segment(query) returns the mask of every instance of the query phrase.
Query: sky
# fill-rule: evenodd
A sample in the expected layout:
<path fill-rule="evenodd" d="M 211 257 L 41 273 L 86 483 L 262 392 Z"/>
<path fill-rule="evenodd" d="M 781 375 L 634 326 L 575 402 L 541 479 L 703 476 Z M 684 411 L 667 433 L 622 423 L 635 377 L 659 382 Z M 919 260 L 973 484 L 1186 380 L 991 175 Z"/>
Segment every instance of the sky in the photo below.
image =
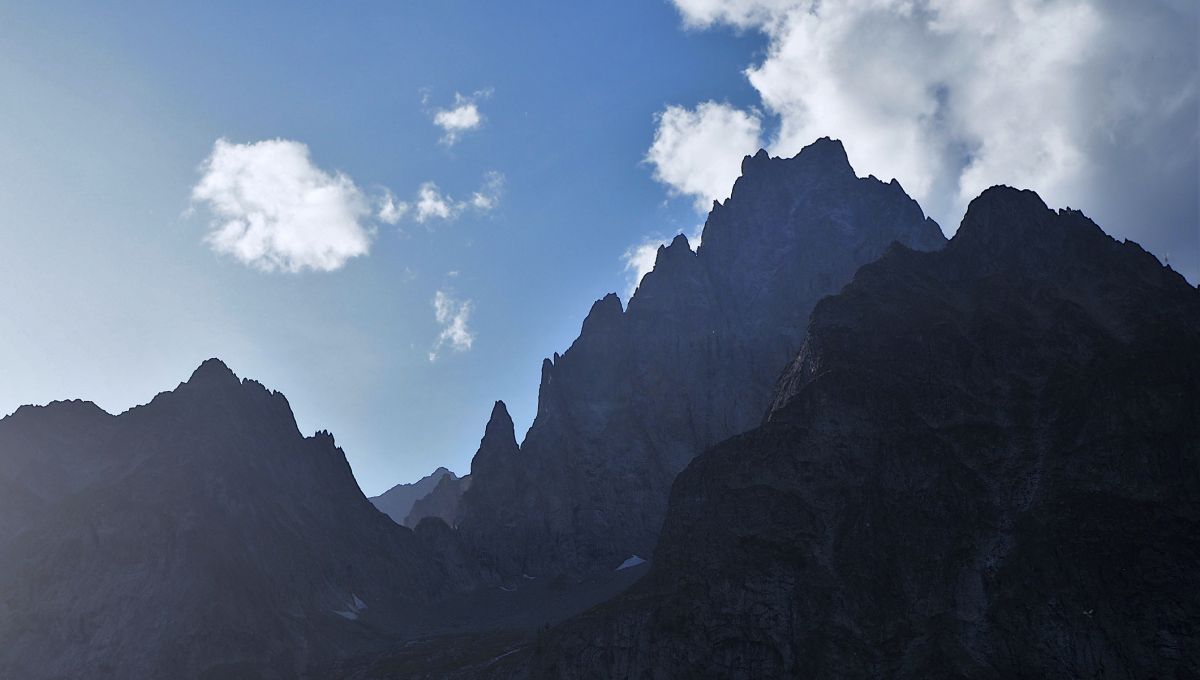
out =
<path fill-rule="evenodd" d="M 626 299 L 659 244 L 680 232 L 696 235 L 712 200 L 726 199 L 742 157 L 762 147 L 788 157 L 820 135 L 841 138 L 858 173 L 897 179 L 951 235 L 971 197 L 998 182 L 1036 189 L 1051 206 L 1080 208 L 1116 237 L 1134 239 L 1196 283 L 1200 278 L 1200 9 L 1189 1 L 1019 0 L 692 0 L 586 3 L 437 1 L 379 3 L 0 3 L 0 413 L 61 398 L 85 398 L 117 413 L 174 387 L 208 356 L 287 395 L 302 431 L 331 430 L 368 496 L 443 466 L 466 473 L 494 399 L 505 400 L 521 434 L 534 417 L 541 358 L 570 346 L 592 301 L 613 290 Z"/>

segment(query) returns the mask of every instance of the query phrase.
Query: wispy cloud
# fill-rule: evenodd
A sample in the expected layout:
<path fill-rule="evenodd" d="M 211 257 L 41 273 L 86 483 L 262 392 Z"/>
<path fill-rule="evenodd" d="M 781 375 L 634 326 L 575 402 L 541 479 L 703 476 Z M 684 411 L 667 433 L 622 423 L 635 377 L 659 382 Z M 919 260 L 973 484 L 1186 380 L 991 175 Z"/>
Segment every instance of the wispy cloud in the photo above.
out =
<path fill-rule="evenodd" d="M 327 173 L 313 164 L 306 144 L 281 138 L 240 145 L 220 138 L 201 167 L 202 177 L 192 190 L 192 203 L 207 206 L 213 218 L 206 240 L 215 251 L 232 256 L 239 261 L 265 271 L 339 270 L 350 258 L 368 254 L 374 230 L 369 221 L 372 214 L 371 204 L 351 179 L 340 172 Z"/>
<path fill-rule="evenodd" d="M 430 361 L 436 361 L 443 349 L 447 347 L 456 352 L 471 350 L 475 337 L 468 324 L 472 305 L 471 300 L 459 300 L 442 290 L 437 290 L 433 302 L 436 323 L 441 327 L 437 340 L 428 355 Z"/>
<path fill-rule="evenodd" d="M 453 105 L 447 108 L 436 109 L 433 113 L 433 122 L 443 130 L 442 143 L 451 146 L 458 142 L 463 134 L 480 128 L 486 120 L 479 108 L 478 102 L 491 96 L 492 90 L 488 88 L 474 92 L 470 96 L 455 92 Z"/>
<path fill-rule="evenodd" d="M 487 213 L 495 209 L 499 204 L 503 189 L 505 178 L 503 174 L 495 171 L 490 171 L 484 175 L 483 185 L 467 200 L 457 200 L 441 191 L 434 182 L 426 182 L 420 186 L 414 205 L 414 214 L 417 222 L 424 223 L 434 220 L 450 221 L 455 219 L 466 210 L 473 210 L 479 213 Z"/>

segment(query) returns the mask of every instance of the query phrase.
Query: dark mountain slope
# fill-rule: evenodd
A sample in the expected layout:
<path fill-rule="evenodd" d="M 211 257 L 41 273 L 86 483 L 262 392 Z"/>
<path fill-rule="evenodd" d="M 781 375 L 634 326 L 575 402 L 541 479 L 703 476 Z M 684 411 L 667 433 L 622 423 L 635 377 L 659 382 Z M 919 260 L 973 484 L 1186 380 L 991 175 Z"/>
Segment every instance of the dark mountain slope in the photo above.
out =
<path fill-rule="evenodd" d="M 956 237 L 939 253 L 917 253 L 900 246 L 861 270 L 845 291 L 818 304 L 802 351 L 783 376 L 765 424 L 707 451 L 677 478 L 652 571 L 628 593 L 563 627 L 541 644 L 534 675 L 554 678 L 961 677 L 989 678 L 1200 677 L 1200 292 L 1135 244 L 1115 242 L 1078 211 L 1052 212 L 1032 193 L 994 187 L 972 203 Z"/>
<path fill-rule="evenodd" d="M 24 518 L 0 547 L 0 678 L 297 677 L 310 665 L 359 650 L 383 629 L 403 624 L 414 605 L 458 587 L 412 533 L 373 508 L 361 494 L 342 453 L 327 432 L 304 438 L 298 431 L 285 397 L 251 381 L 241 381 L 215 359 L 202 365 L 187 383 L 115 418 L 88 404 L 70 403 L 21 410 L 0 422 L 0 469 L 19 472 L 5 481 L 24 492 L 0 496 L 0 516 Z M 45 479 L 67 480 L 51 486 Z"/>
<path fill-rule="evenodd" d="M 945 241 L 939 229 L 897 185 L 856 177 L 840 143 L 823 138 L 791 159 L 769 158 L 765 152 L 746 159 L 730 200 L 713 206 L 697 253 L 682 235 L 658 251 L 655 269 L 645 276 L 625 311 L 614 294 L 597 301 L 584 322 L 579 339 L 563 354 L 543 363 L 537 416 L 522 445 L 511 442 L 486 459 L 473 460 L 471 487 L 463 496 L 459 530 L 499 578 L 611 569 L 632 554 L 648 554 L 658 537 L 670 484 L 678 472 L 703 448 L 758 424 L 779 373 L 799 349 L 812 306 L 823 296 L 841 289 L 859 266 L 878 257 L 895 240 L 919 249 L 938 249 Z"/>

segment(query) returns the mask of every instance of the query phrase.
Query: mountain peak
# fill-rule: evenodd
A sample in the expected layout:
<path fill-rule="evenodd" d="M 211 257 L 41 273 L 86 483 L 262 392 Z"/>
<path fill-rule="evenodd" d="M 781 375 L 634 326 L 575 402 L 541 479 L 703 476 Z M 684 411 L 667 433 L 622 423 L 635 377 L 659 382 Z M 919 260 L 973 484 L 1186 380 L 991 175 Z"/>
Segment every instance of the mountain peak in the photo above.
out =
<path fill-rule="evenodd" d="M 1004 186 L 993 186 L 971 201 L 957 232 L 948 247 L 969 255 L 969 259 L 989 269 L 1006 262 L 1016 266 L 1020 263 L 1037 271 L 1057 268 L 1069 252 L 1077 250 L 1085 243 L 1095 244 L 1112 240 L 1097 226 L 1077 211 L 1065 211 L 1060 215 L 1048 207 L 1036 192 Z"/>
<path fill-rule="evenodd" d="M 769 153 L 764 149 L 760 149 L 753 155 L 748 155 L 743 158 L 741 169 L 741 174 L 745 175 L 752 168 L 764 165 L 771 160 Z"/>
<path fill-rule="evenodd" d="M 828 137 L 821 137 L 803 148 L 794 158 L 801 159 L 829 171 L 848 171 L 853 175 L 853 170 L 849 162 L 843 143 L 839 140 Z"/>
<path fill-rule="evenodd" d="M 485 429 L 484 442 L 495 439 L 499 442 L 506 442 L 510 439 L 515 446 L 515 428 L 512 420 L 503 401 L 497 400 L 494 405 L 489 420 Z"/>
<path fill-rule="evenodd" d="M 515 428 L 512 420 L 503 401 L 497 400 L 494 405 L 478 450 L 471 463 L 471 476 L 476 475 L 481 468 L 495 467 L 503 464 L 503 460 L 520 450 L 515 438 Z"/>
<path fill-rule="evenodd" d="M 217 358 L 210 358 L 201 363 L 186 382 L 190 385 L 205 385 L 240 384 L 240 380 L 226 364 Z"/>
<path fill-rule="evenodd" d="M 589 335 L 594 332 L 615 326 L 619 321 L 624 312 L 620 298 L 614 293 L 609 293 L 593 304 L 582 326 L 581 335 Z M 497 402 L 498 407 L 503 407 L 503 402 Z"/>

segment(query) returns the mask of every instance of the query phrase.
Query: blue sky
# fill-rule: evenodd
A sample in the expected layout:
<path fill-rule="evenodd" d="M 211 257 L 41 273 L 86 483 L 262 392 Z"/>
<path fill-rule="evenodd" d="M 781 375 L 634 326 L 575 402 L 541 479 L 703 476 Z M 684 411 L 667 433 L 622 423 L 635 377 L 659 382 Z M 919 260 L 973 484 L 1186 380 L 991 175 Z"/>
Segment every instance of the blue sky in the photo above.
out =
<path fill-rule="evenodd" d="M 1196 11 L 1189 3 L 1163 1 L 1132 10 L 1107 2 L 1050 2 L 1033 12 L 1003 0 L 977 3 L 1020 18 L 1013 30 L 1000 14 L 913 16 L 901 7 L 793 12 L 804 0 L 682 0 L 605 3 L 522 2 L 286 3 L 33 3 L 0 5 L 0 277 L 0 410 L 77 396 L 118 412 L 173 386 L 210 355 L 288 395 L 303 431 L 332 430 L 368 495 L 424 475 L 440 464 L 465 473 L 494 399 L 505 399 L 521 431 L 533 417 L 541 358 L 568 347 L 592 301 L 613 289 L 624 294 L 657 240 L 697 229 L 705 201 L 723 197 L 741 155 L 762 146 L 789 156 L 818 133 L 842 137 L 859 172 L 898 177 L 950 233 L 975 188 L 1005 181 L 1039 189 L 1051 204 L 1081 207 L 1111 232 L 1139 240 L 1196 281 L 1200 266 L 1196 109 Z M 304 146 L 317 181 L 341 181 L 359 201 L 348 226 L 368 235 L 370 252 L 336 261 L 329 271 L 269 271 L 206 240 L 223 219 L 214 198 L 195 198 L 219 138 L 253 157 L 255 141 L 286 140 Z M 482 119 L 450 142 L 436 115 L 471 102 Z M 418 221 L 418 191 L 431 182 L 452 216 Z M 377 212 L 387 192 L 410 208 L 394 225 Z M 1019 78 L 986 73 L 998 56 L 1026 64 Z M 968 65 L 931 81 L 925 60 Z M 1141 58 L 1149 60 L 1129 84 L 1112 74 Z M 1036 111 L 1042 137 L 1015 135 Z M 884 25 L 896 40 L 855 41 Z M 1083 26 L 1064 47 L 1059 25 Z M 1138 195 L 1137 202 L 1113 199 L 1115 185 Z M 461 315 L 460 333 L 438 338 Z M 476 192 L 486 194 L 486 209 L 470 205 Z M 862 28 L 839 36 L 832 25 Z"/>

